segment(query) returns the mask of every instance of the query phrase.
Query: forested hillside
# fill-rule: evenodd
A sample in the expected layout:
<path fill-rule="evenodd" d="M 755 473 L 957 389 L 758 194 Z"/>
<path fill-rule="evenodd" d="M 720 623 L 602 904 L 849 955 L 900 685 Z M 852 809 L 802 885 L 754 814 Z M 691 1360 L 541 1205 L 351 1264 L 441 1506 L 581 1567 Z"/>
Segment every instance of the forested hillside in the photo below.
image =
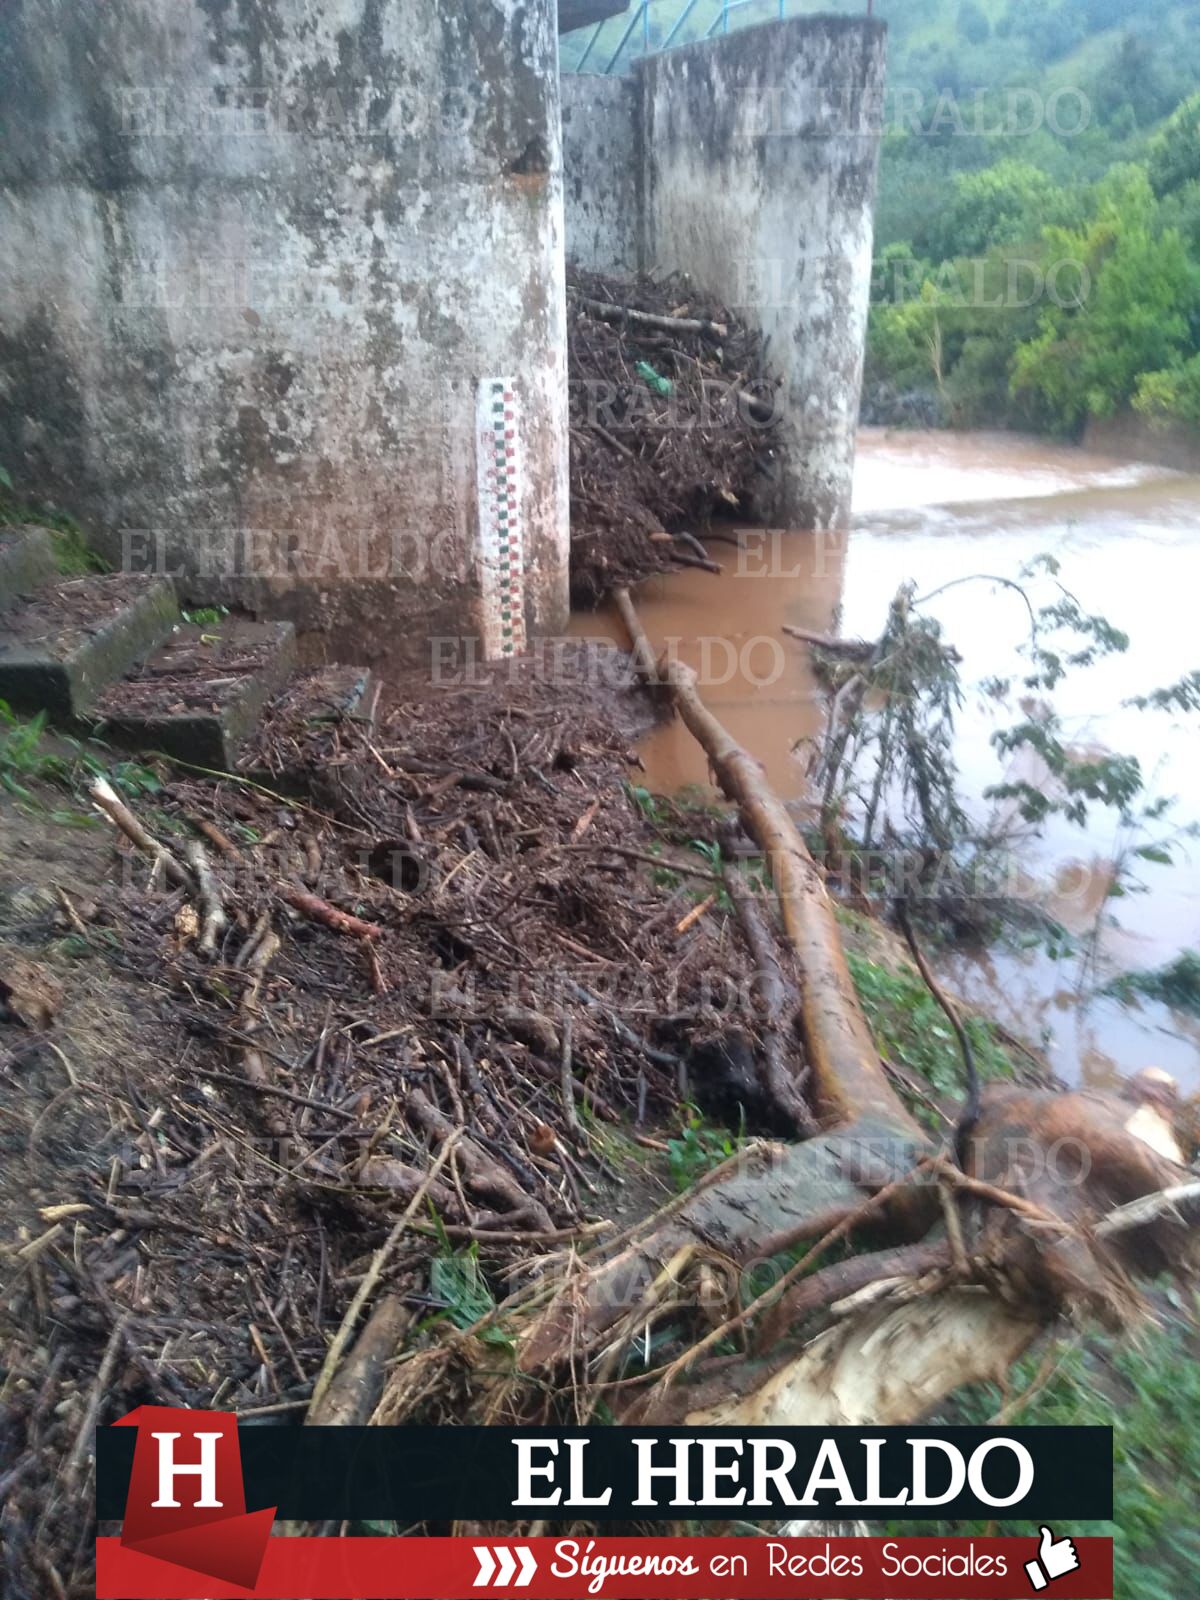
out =
<path fill-rule="evenodd" d="M 892 31 L 866 401 L 868 414 L 963 425 L 1011 424 L 1072 435 L 1088 420 L 1131 406 L 1147 413 L 1200 422 L 1200 100 L 1200 4 L 1155 0 L 878 0 Z"/>

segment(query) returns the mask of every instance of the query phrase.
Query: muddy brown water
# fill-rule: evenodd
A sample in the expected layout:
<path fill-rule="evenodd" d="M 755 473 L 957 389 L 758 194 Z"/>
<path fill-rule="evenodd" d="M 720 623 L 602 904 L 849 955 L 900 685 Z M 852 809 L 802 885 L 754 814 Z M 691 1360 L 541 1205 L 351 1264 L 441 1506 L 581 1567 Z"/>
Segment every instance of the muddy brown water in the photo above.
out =
<path fill-rule="evenodd" d="M 823 713 L 804 646 L 782 634 L 782 625 L 875 638 L 897 586 L 911 577 L 921 594 L 977 572 L 1013 577 L 1035 556 L 1051 553 L 1085 612 L 1101 614 L 1131 637 L 1128 651 L 1070 675 L 1053 697 L 1075 747 L 1137 755 L 1153 795 L 1175 795 L 1177 804 L 1155 837 L 1200 818 L 1200 736 L 1197 724 L 1166 712 L 1139 712 L 1121 703 L 1200 668 L 1200 479 L 1011 435 L 922 433 L 869 429 L 860 433 L 852 529 L 839 537 L 743 529 L 741 547 L 712 545 L 722 576 L 687 570 L 649 583 L 639 593 L 639 611 L 656 648 L 672 647 L 701 673 L 705 698 L 801 814 L 804 807 L 806 742 L 820 737 Z M 1078 959 L 1005 946 L 944 956 L 940 965 L 960 992 L 1042 1047 L 1063 1078 L 1101 1085 L 1150 1063 L 1169 1068 L 1189 1090 L 1200 1089 L 1200 1022 L 1161 1005 L 1086 998 L 1097 982 Z M 1128 845 L 1111 814 L 1094 807 L 1084 829 L 1055 820 L 1041 841 L 1022 843 L 1019 861 L 1049 908 L 1083 944 L 1099 925 L 1096 950 L 1100 975 L 1160 966 L 1186 948 L 1200 948 L 1200 839 L 1181 844 L 1174 867 L 1138 861 L 1142 892 L 1107 900 L 1114 860 Z M 993 813 L 983 789 L 1006 777 L 1040 778 L 1028 764 L 1015 768 L 996 755 L 990 734 L 1021 719 L 1020 690 L 1000 709 L 975 687 L 993 675 L 1019 680 L 1024 665 L 1016 647 L 1028 631 L 1018 595 L 973 581 L 947 589 L 928 605 L 962 654 L 967 700 L 959 716 L 956 753 L 971 811 L 982 822 Z M 649 788 L 667 794 L 695 785 L 712 792 L 705 758 L 687 731 L 675 721 L 656 728 L 639 746 Z M 572 619 L 575 635 L 621 640 L 616 619 L 593 613 Z M 1034 584 L 1037 599 L 1052 599 L 1049 577 Z"/>

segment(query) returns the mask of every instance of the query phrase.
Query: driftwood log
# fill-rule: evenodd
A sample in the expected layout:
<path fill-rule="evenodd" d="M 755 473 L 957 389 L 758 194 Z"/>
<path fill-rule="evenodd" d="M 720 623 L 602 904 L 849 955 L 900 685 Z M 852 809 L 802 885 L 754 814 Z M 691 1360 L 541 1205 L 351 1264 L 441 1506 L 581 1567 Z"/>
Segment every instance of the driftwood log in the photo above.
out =
<path fill-rule="evenodd" d="M 602 320 L 618 324 L 632 322 L 669 332 L 701 334 L 717 340 L 727 338 L 729 330 L 726 324 L 704 319 L 645 312 L 634 308 L 614 305 L 581 295 L 578 300 L 588 311 Z"/>
<path fill-rule="evenodd" d="M 797 959 L 801 986 L 801 1031 L 811 1073 L 817 1112 L 827 1126 L 869 1121 L 922 1143 L 924 1138 L 885 1075 L 850 976 L 832 903 L 820 873 L 785 806 L 768 787 L 759 763 L 737 743 L 700 699 L 695 672 L 685 664 L 667 657 L 657 664 L 627 590 L 617 589 L 613 598 L 631 639 L 640 669 L 669 690 L 681 719 L 704 748 L 722 790 L 737 804 L 744 826 L 764 853 L 774 882 L 783 924 Z"/>

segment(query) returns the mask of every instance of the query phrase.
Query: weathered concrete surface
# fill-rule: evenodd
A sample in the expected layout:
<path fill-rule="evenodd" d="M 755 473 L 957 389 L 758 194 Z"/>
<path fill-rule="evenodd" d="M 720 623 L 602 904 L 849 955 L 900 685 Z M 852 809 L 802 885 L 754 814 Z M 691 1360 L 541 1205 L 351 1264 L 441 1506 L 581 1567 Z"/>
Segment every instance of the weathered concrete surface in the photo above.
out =
<path fill-rule="evenodd" d="M 108 574 L 66 580 L 44 589 L 6 614 L 0 622 L 0 697 L 17 711 L 33 713 L 44 710 L 56 722 L 74 721 L 87 711 L 100 691 L 127 671 L 167 638 L 180 617 L 174 586 L 165 579 L 133 574 Z"/>
<path fill-rule="evenodd" d="M 637 68 L 643 88 L 644 263 L 649 269 L 684 269 L 769 335 L 769 364 L 784 381 L 780 473 L 764 514 L 793 527 L 833 528 L 848 518 L 869 291 L 886 29 L 877 19 L 812 16 L 742 30 L 719 40 L 646 57 Z"/>
<path fill-rule="evenodd" d="M 532 631 L 560 629 L 567 608 L 567 446 L 560 131 L 555 0 L 486 0 L 454 7 L 415 0 L 154 0 L 5 0 L 0 72 L 0 458 L 24 487 L 72 508 L 117 564 L 178 573 L 190 599 L 233 602 L 342 634 L 356 653 L 420 658 L 428 635 L 471 633 L 479 589 L 475 491 L 475 384 L 486 376 L 514 377 L 526 420 L 527 465 L 520 499 L 531 570 L 526 620 Z"/>
<path fill-rule="evenodd" d="M 229 618 L 214 626 L 183 625 L 137 669 L 104 691 L 91 708 L 87 720 L 98 737 L 141 751 L 165 753 L 216 770 L 232 770 L 239 747 L 257 725 L 265 705 L 283 688 L 297 661 L 295 630 L 289 622 L 258 622 Z"/>
<path fill-rule="evenodd" d="M 641 83 L 636 77 L 565 73 L 562 79 L 562 124 L 567 256 L 592 271 L 634 274 L 640 269 L 642 225 Z"/>
<path fill-rule="evenodd" d="M 0 528 L 0 614 L 14 605 L 21 599 L 52 580 L 56 572 L 54 550 L 49 533 L 45 528 L 29 525 Z"/>

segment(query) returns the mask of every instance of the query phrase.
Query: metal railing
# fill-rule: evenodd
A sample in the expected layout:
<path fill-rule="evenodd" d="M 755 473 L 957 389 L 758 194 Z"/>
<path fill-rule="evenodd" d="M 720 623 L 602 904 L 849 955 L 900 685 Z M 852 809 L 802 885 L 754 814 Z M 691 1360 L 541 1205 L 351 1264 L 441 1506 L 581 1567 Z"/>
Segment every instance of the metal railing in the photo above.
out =
<path fill-rule="evenodd" d="M 807 3 L 797 6 L 793 0 L 638 0 L 627 19 L 624 15 L 594 24 L 574 61 L 569 44 L 563 51 L 563 70 L 579 73 L 610 74 L 624 70 L 640 57 L 686 43 L 709 39 L 738 27 L 779 19 L 811 8 Z M 567 34 L 563 40 L 572 40 L 575 35 Z"/>

